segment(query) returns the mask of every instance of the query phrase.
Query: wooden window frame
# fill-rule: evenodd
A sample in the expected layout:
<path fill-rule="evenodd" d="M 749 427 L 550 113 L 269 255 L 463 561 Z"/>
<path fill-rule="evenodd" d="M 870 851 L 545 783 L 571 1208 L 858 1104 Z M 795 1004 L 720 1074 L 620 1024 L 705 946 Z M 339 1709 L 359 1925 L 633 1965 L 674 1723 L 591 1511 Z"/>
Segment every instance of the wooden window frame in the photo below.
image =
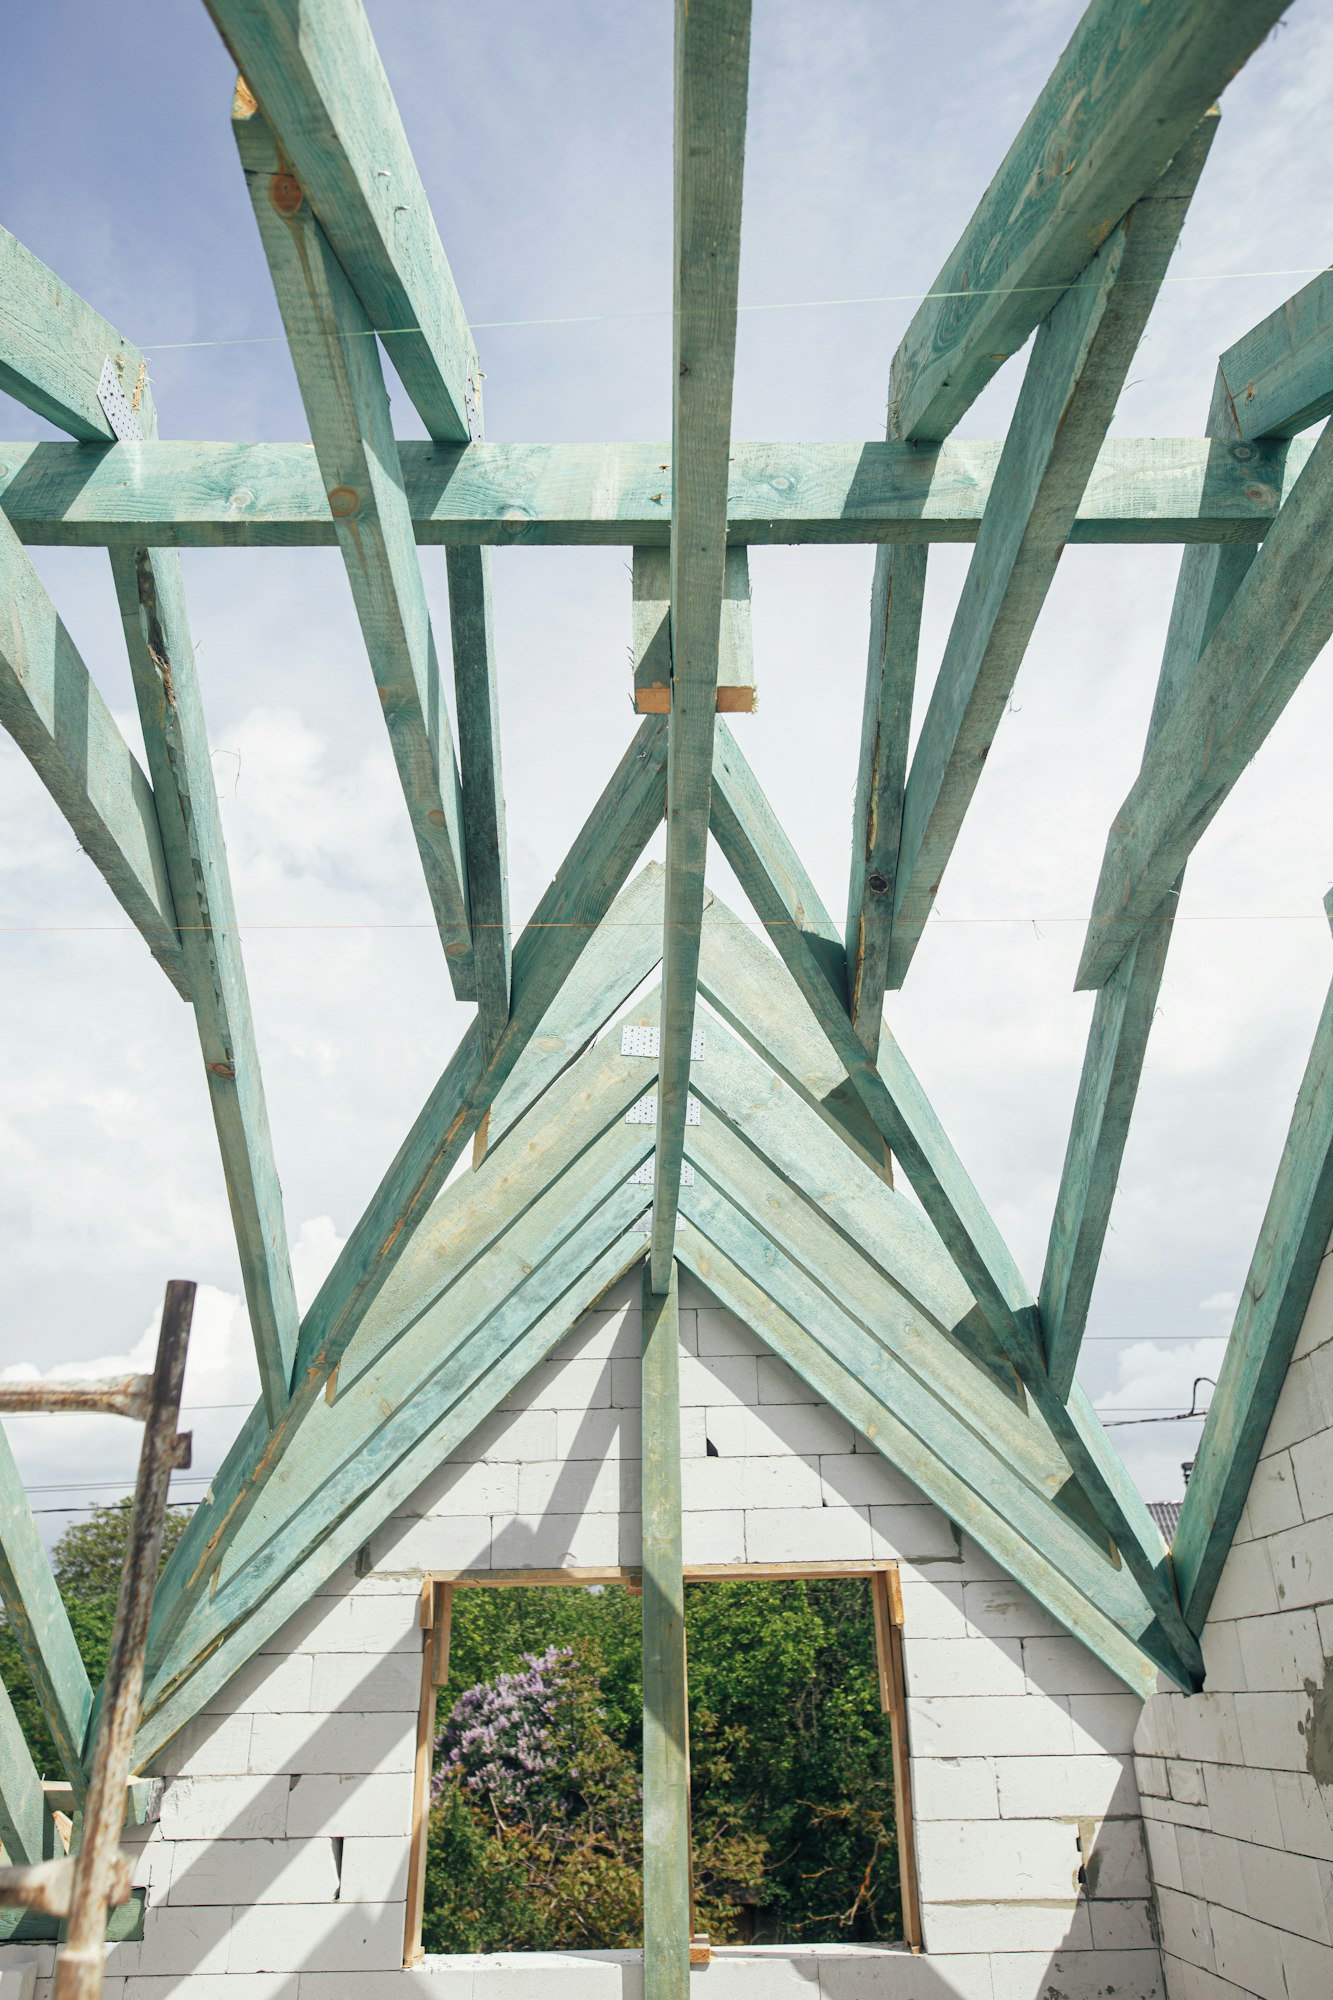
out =
<path fill-rule="evenodd" d="M 404 1966 L 418 1966 L 425 1957 L 422 1941 L 432 1750 L 438 1692 L 448 1679 L 453 1598 L 457 1590 L 609 1586 L 641 1591 L 641 1574 L 637 1568 L 619 1567 L 497 1570 L 486 1572 L 430 1572 L 422 1580 L 419 1614 L 422 1637 L 421 1691 L 418 1715 L 405 1922 Z M 871 1586 L 878 1683 L 882 1711 L 890 1720 L 904 1942 L 917 1954 L 923 1945 L 914 1827 L 903 1645 L 903 1602 L 897 1562 L 873 1561 L 685 1565 L 685 1583 L 715 1580 L 868 1580 Z"/>

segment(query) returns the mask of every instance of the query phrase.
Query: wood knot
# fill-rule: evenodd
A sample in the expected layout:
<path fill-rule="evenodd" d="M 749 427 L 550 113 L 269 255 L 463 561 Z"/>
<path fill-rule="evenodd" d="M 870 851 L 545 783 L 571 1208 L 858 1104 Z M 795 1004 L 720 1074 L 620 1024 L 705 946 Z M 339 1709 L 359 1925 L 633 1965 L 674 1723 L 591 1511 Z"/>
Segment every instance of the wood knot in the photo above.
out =
<path fill-rule="evenodd" d="M 270 182 L 270 202 L 278 213 L 288 216 L 296 214 L 303 202 L 303 191 L 298 180 L 288 172 L 280 171 L 272 175 Z"/>
<path fill-rule="evenodd" d="M 209 1073 L 227 1080 L 234 1080 L 236 1072 L 233 1064 L 224 1061 L 211 1063 L 207 1065 Z"/>
<path fill-rule="evenodd" d="M 348 518 L 359 512 L 360 496 L 355 488 L 345 485 L 341 485 L 329 490 L 327 497 L 331 512 L 335 518 Z"/>

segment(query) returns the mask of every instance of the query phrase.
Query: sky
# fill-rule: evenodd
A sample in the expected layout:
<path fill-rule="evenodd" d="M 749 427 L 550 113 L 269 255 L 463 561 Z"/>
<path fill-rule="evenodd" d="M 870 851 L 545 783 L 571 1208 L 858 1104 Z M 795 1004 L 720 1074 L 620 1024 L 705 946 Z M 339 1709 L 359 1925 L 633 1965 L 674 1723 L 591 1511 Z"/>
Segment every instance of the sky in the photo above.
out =
<path fill-rule="evenodd" d="M 183 565 L 299 1290 L 310 1299 L 472 1013 L 453 1001 L 336 551 L 189 551 Z M 200 1493 L 256 1392 L 240 1282 L 193 1025 L 21 756 L 0 742 L 0 1367 L 146 1363 L 166 1278 L 194 1276 L 202 1286 L 186 1389 Z M 670 433 L 671 0 L 519 0 L 483 10 L 451 0 L 369 0 L 368 10 L 480 352 L 492 440 L 661 440 Z M 748 441 L 881 438 L 891 354 L 1072 32 L 1080 7 L 1055 0 L 755 0 L 733 434 Z M 1137 771 L 1180 556 L 1170 548 L 1076 548 L 1065 554 L 911 974 L 887 1016 L 1032 1286 L 1038 1283 L 1092 1004 L 1072 983 L 1108 823 Z M 1196 1376 L 1215 1376 L 1333 964 L 1321 899 L 1331 879 L 1328 764 L 1333 689 L 1318 662 L 1192 859 L 1084 1350 L 1082 1381 L 1112 1419 L 1189 1409 Z M 49 0 L 6 23 L 13 91 L 0 132 L 0 220 L 148 353 L 163 437 L 286 440 L 308 435 L 229 127 L 231 61 L 195 0 L 135 0 L 112 19 L 94 0 Z M 1112 429 L 1125 436 L 1200 434 L 1218 354 L 1307 280 L 1330 254 L 1320 219 L 1333 151 L 1321 80 L 1333 72 L 1333 15 L 1300 0 L 1224 96 L 1221 129 Z M 628 550 L 499 550 L 495 601 L 514 916 L 526 917 L 630 735 Z M 760 711 L 734 726 L 831 911 L 843 911 L 873 557 L 868 548 L 756 550 L 751 567 Z M 47 1533 L 131 1477 L 138 1428 L 98 1419 L 26 1419 L 8 1429 Z M 140 742 L 107 561 L 101 552 L 36 550 L 34 562 L 129 740 Z M 1126 1425 L 1113 1433 L 1148 1498 L 1177 1496 L 1200 1425 Z M 931 552 L 916 720 L 923 714 L 970 552 Z M 1016 357 L 960 425 L 959 436 L 1001 437 L 1021 378 Z M 436 629 L 447 626 L 443 551 L 422 551 Z M 53 434 L 0 395 L 0 439 Z M 399 435 L 422 428 L 393 383 Z M 715 887 L 739 897 L 716 856 Z"/>

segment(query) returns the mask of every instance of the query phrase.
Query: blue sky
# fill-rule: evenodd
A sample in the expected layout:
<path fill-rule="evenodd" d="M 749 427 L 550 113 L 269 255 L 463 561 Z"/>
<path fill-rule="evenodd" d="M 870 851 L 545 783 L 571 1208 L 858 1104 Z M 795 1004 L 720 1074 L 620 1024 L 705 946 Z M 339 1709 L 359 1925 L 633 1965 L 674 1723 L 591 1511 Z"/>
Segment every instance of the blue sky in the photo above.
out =
<path fill-rule="evenodd" d="M 307 1293 L 359 1211 L 467 1020 L 444 977 L 339 558 L 331 551 L 188 554 L 187 585 L 290 1225 Z M 446 0 L 371 0 L 369 11 L 483 359 L 488 435 L 498 439 L 642 439 L 670 431 L 670 0 L 519 0 L 483 10 Z M 208 1286 L 189 1393 L 196 1404 L 243 1402 L 251 1392 L 239 1284 L 192 1026 L 22 760 L 0 744 L 0 1229 L 8 1282 L 1 1363 L 126 1355 L 151 1323 L 166 1276 L 192 1274 Z M 1079 17 L 1067 0 L 755 1 L 734 434 L 751 439 L 858 439 L 882 435 L 889 356 Z M 888 1015 L 1031 1281 L 1037 1281 L 1091 1005 L 1071 981 L 1107 824 L 1137 769 L 1178 559 L 1171 549 L 1067 551 L 911 979 Z M 1333 708 L 1326 661 L 1315 669 L 1192 863 L 1085 1355 L 1085 1382 L 1101 1403 L 1183 1409 L 1195 1374 L 1215 1372 L 1333 960 L 1319 901 L 1331 877 L 1326 753 Z M 91 0 L 49 0 L 6 24 L 11 89 L 0 144 L 4 223 L 149 353 L 163 436 L 298 439 L 306 429 L 228 125 L 233 70 L 201 4 L 136 0 L 113 17 Z M 1134 436 L 1201 431 L 1217 354 L 1329 256 L 1321 218 L 1333 143 L 1319 81 L 1333 72 L 1333 17 L 1304 0 L 1225 95 L 1221 132 L 1113 428 Z M 496 557 L 496 594 L 514 907 L 527 913 L 629 733 L 627 551 L 512 550 Z M 752 568 L 761 712 L 742 726 L 745 744 L 832 910 L 842 909 L 869 603 L 868 551 L 757 551 Z M 136 727 L 107 566 L 98 552 L 37 551 L 37 565 L 128 734 Z M 42 1505 L 60 1479 L 123 1476 L 131 1448 L 119 1434 L 47 1424 L 12 1427 Z M 1195 1427 L 1117 1432 L 1151 1496 L 1173 1491 Z M 967 551 L 936 550 L 931 562 L 918 715 L 937 665 Z M 976 405 L 961 434 L 1001 435 L 1017 390 L 1015 361 Z M 242 1412 L 201 1410 L 196 1465 L 210 1472 Z M 44 426 L 0 396 L 0 437 L 44 435 Z M 443 553 L 425 552 L 426 586 L 444 622 Z M 394 395 L 400 432 L 420 434 L 411 405 Z"/>

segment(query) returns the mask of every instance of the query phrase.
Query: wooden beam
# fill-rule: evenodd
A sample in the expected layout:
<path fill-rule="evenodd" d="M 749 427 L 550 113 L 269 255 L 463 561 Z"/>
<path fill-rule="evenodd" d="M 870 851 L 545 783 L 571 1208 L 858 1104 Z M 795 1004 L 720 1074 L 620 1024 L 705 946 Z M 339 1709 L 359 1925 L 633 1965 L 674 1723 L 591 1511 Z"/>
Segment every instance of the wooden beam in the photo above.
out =
<path fill-rule="evenodd" d="M 1040 326 L 908 775 L 894 888 L 888 984 L 899 989 L 906 977 L 1006 707 L 1213 140 L 1218 122 L 1216 114 L 1201 121 L 1156 183 L 1137 201 Z"/>
<path fill-rule="evenodd" d="M 1311 664 L 1333 632 L 1333 552 L 1327 530 L 1333 503 L 1333 427 L 1326 426 L 1297 484 L 1207 645 L 1112 825 L 1076 982 L 1079 990 L 1102 986 L 1148 922 L 1242 772 L 1260 748 Z"/>
<path fill-rule="evenodd" d="M 1148 924 L 1097 995 L 1050 1234 L 1039 1298 L 1049 1374 L 1055 1391 L 1067 1395 L 1072 1384 L 1102 1252 L 1169 945 L 1183 877 L 1177 877 Z M 1199 657 L 1255 557 L 1251 548 L 1233 546 L 1188 548 L 1183 557 L 1147 739 L 1151 750 Z M 1225 441 L 1237 438 L 1231 397 L 1220 373 L 1209 417 L 1209 432 Z"/>
<path fill-rule="evenodd" d="M 476 363 L 471 336 L 416 165 L 361 0 L 205 0 L 212 18 L 274 132 L 359 300 L 369 327 L 377 330 L 404 386 L 432 438 L 465 440 L 469 436 L 468 407 L 475 393 Z"/>
<path fill-rule="evenodd" d="M 682 1528 L 679 1375 L 678 1270 L 673 1270 L 666 1293 L 655 1292 L 645 1263 L 643 1290 L 642 1438 L 643 1803 L 644 2000 L 688 2000 L 690 1980 L 691 1895 L 690 1794 Z"/>
<path fill-rule="evenodd" d="M 926 571 L 927 545 L 886 545 L 877 550 L 872 598 L 870 643 L 854 809 L 845 947 L 848 971 L 849 1009 L 854 1027 L 873 1062 L 878 1059 L 901 835 L 904 795 Z"/>
<path fill-rule="evenodd" d="M 179 993 L 189 996 L 168 873 L 151 785 L 129 749 L 30 562 L 6 521 L 0 521 L 0 718 L 57 803 L 72 830 Z"/>
<path fill-rule="evenodd" d="M 489 1066 L 483 1060 L 476 1023 L 468 1030 L 303 1320 L 291 1401 L 275 1433 L 261 1415 L 248 1420 L 173 1552 L 155 1601 L 151 1659 L 179 1608 L 208 1571 L 216 1546 L 243 1521 L 310 1404 L 324 1394 L 330 1377 L 496 1096 L 543 1024 L 585 944 L 598 928 L 662 815 L 664 800 L 665 724 L 656 717 L 644 722 L 514 949 L 514 1005 L 509 1025 Z"/>
<path fill-rule="evenodd" d="M 1246 439 L 1265 437 L 1288 438 L 1333 413 L 1333 272 L 1326 269 L 1223 354 L 1218 366 L 1227 390 L 1236 429 Z"/>
<path fill-rule="evenodd" d="M 1273 1187 L 1239 1303 L 1182 1508 L 1172 1552 L 1185 1612 L 1195 1632 L 1202 1632 L 1251 1484 L 1333 1229 L 1333 987 L 1318 1024 Z"/>
<path fill-rule="evenodd" d="M 8 1865 L 35 1864 L 58 1857 L 59 1849 L 54 1825 L 41 1780 L 7 1690 L 0 1683 L 0 1839 Z"/>
<path fill-rule="evenodd" d="M 296 443 L 143 443 L 91 448 L 62 443 L 0 443 L 0 506 L 25 544 L 71 546 L 337 546 L 339 534 L 312 446 Z M 672 502 L 671 447 L 664 444 L 434 444 L 400 439 L 398 460 L 416 541 L 429 545 L 666 547 Z M 976 542 L 1003 447 L 996 441 L 954 440 L 932 449 L 893 442 L 734 444 L 726 531 L 730 545 Z M 1123 545 L 1261 540 L 1313 448 L 1308 440 L 1257 443 L 1238 456 L 1203 438 L 1111 438 L 1104 444 L 1069 536 L 1074 544 Z"/>
<path fill-rule="evenodd" d="M 233 126 L 347 572 L 450 975 L 458 998 L 474 998 L 460 786 L 435 644 L 392 434 L 388 399 L 370 321 L 336 258 L 304 191 L 247 93 L 237 90 Z"/>
<path fill-rule="evenodd" d="M 668 750 L 667 837 L 658 1120 L 650 1262 L 653 1287 L 664 1294 L 670 1282 L 684 1138 L 704 894 L 728 516 L 728 489 L 750 33 L 750 0 L 675 0 L 675 55 L 673 329 L 673 462 L 676 468 L 670 537 L 671 679 Z"/>
<path fill-rule="evenodd" d="M 84 1756 L 94 1694 L 6 1436 L 0 1429 L 0 1593 L 7 1622 L 23 1656 L 64 1772 L 80 1803 L 88 1787 Z"/>
<path fill-rule="evenodd" d="M 639 713 L 670 713 L 671 699 L 670 558 L 666 548 L 647 546 L 634 549 L 632 565 L 633 623 L 632 663 L 635 710 Z M 748 553 L 744 547 L 729 547 L 726 552 L 719 642 L 716 711 L 752 713 L 756 705 Z"/>
<path fill-rule="evenodd" d="M 908 328 L 893 361 L 891 399 L 894 434 L 902 439 L 946 437 L 1008 356 L 1017 350 L 1120 220 L 1159 175 L 1226 85 L 1279 19 L 1285 0 L 1182 0 L 1166 9 L 1137 0 L 1093 0 L 955 248 Z"/>
<path fill-rule="evenodd" d="M 204 1653 L 173 1684 L 149 1689 L 135 1751 L 136 1763 L 147 1763 L 316 1592 L 341 1565 L 351 1560 L 397 1504 L 396 1492 L 381 1482 L 320 1542 L 278 1588 L 257 1603 L 251 1615 L 229 1630 L 213 1651 Z M 586 1268 L 532 1324 L 504 1358 L 476 1387 L 465 1392 L 442 1420 L 424 1436 L 396 1473 L 405 1499 L 484 1421 L 597 1300 L 642 1258 L 644 1239 L 639 1233 L 616 1233 L 626 1200 L 620 1195 L 612 1201 L 605 1233 L 613 1239 L 593 1255 Z"/>
<path fill-rule="evenodd" d="M 491 556 L 488 548 L 450 548 L 446 555 L 462 792 L 461 802 L 475 993 L 483 1052 L 489 1057 L 497 1047 L 509 1016 L 511 963 L 505 806 L 501 766 L 499 695 L 491 600 Z"/>
<path fill-rule="evenodd" d="M 288 1400 L 299 1322 L 278 1173 L 274 1154 L 187 613 L 179 559 L 173 552 L 115 551 L 110 559 L 158 809 L 159 828 L 181 932 L 185 974 L 194 1007 L 266 1409 L 274 1423 Z"/>
<path fill-rule="evenodd" d="M 97 396 L 104 366 L 109 360 L 117 383 L 148 437 L 154 433 L 152 396 L 145 357 L 7 230 L 0 227 L 0 389 L 77 439 L 103 443 L 116 435 Z"/>

